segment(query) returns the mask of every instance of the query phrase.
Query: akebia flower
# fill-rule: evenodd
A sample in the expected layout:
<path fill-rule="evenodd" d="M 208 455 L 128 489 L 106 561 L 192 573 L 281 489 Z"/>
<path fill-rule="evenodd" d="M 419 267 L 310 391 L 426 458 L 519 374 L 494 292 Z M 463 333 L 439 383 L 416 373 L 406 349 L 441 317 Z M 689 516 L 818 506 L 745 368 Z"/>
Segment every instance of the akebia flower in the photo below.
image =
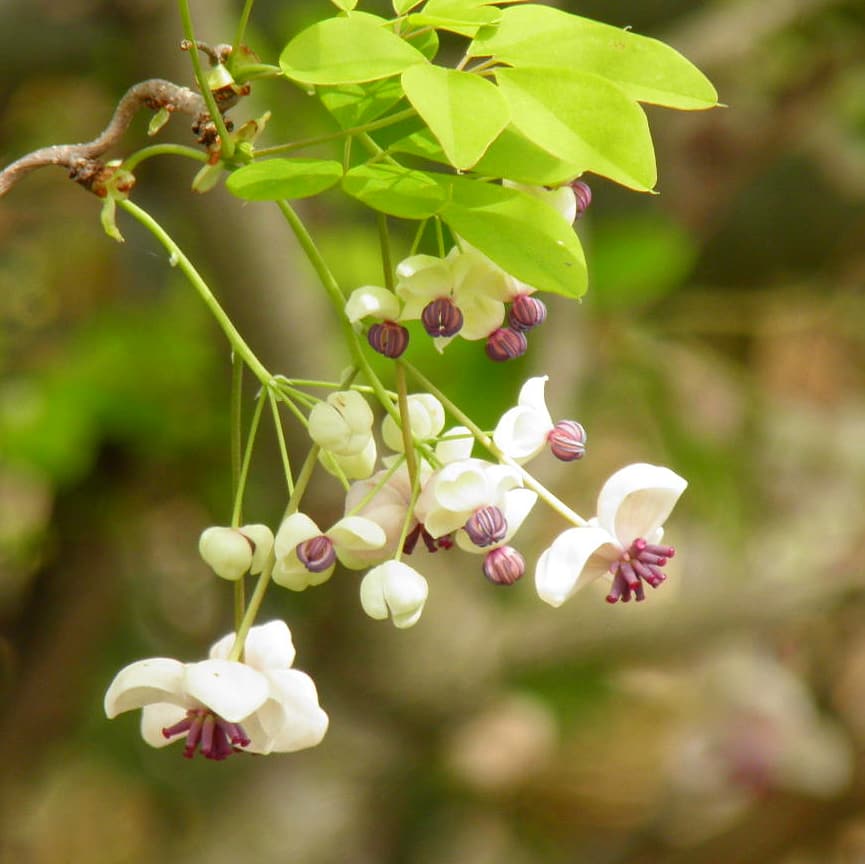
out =
<path fill-rule="evenodd" d="M 288 752 L 318 745 L 327 731 L 328 715 L 320 708 L 314 682 L 304 673 L 291 668 L 295 654 L 289 629 L 281 620 L 251 628 L 245 642 L 244 662 L 227 659 L 236 637 L 232 632 L 213 645 L 208 660 L 188 664 L 169 658 L 152 658 L 131 663 L 117 674 L 105 694 L 104 708 L 109 720 L 128 710 L 143 708 L 141 727 L 143 739 L 156 748 L 184 738 L 184 756 L 190 758 L 200 751 L 207 759 L 222 760 L 237 750 L 259 753 Z"/>
<path fill-rule="evenodd" d="M 420 441 L 427 441 L 438 436 L 444 427 L 445 419 L 444 409 L 440 401 L 432 395 L 427 393 L 411 394 L 407 397 L 409 420 L 413 437 Z M 390 415 L 386 415 L 382 424 L 382 438 L 385 444 L 392 450 L 400 453 L 404 451 L 402 432 L 395 421 Z"/>
<path fill-rule="evenodd" d="M 309 418 L 309 433 L 314 442 L 323 448 L 339 456 L 352 456 L 362 453 L 367 447 L 372 436 L 373 414 L 365 398 L 355 390 L 346 390 L 330 394 L 325 401 L 317 403 L 311 410 Z"/>
<path fill-rule="evenodd" d="M 392 619 L 394 626 L 403 629 L 413 626 L 420 619 L 428 593 L 428 582 L 417 570 L 399 561 L 389 560 L 375 567 L 366 574 L 361 582 L 360 591 L 361 604 L 365 612 L 371 617 L 378 620 Z"/>
<path fill-rule="evenodd" d="M 322 532 L 312 519 L 305 514 L 297 512 L 285 517 L 278 531 L 274 543 L 275 563 L 272 578 L 278 585 L 297 591 L 321 584 L 329 579 L 334 570 L 337 559 L 345 566 L 351 569 L 362 569 L 368 562 L 366 555 L 383 547 L 387 539 L 384 530 L 372 520 L 359 516 L 347 516 L 337 522 L 326 532 Z"/>
<path fill-rule="evenodd" d="M 215 526 L 205 529 L 199 540 L 199 551 L 203 560 L 222 578 L 233 581 L 239 579 L 248 572 L 254 575 L 261 572 L 273 545 L 273 534 L 266 525 L 253 524 L 236 528 Z"/>
<path fill-rule="evenodd" d="M 675 553 L 672 547 L 659 545 L 663 532 L 663 525 L 687 485 L 684 479 L 667 468 L 637 462 L 621 469 L 607 480 L 599 494 L 597 517 L 585 526 L 568 529 L 558 536 L 538 560 L 535 578 L 538 595 L 550 605 L 559 606 L 577 590 L 604 575 L 612 576 L 612 586 L 607 598 L 608 602 L 627 601 L 633 596 L 637 601 L 644 600 L 644 583 L 657 588 L 666 578 L 663 567 Z"/>

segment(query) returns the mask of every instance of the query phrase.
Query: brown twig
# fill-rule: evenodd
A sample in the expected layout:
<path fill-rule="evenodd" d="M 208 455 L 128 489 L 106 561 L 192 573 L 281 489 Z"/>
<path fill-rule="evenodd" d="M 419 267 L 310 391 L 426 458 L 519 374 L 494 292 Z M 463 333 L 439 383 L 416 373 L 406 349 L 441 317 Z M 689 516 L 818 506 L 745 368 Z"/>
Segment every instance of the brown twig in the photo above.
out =
<path fill-rule="evenodd" d="M 49 165 L 55 165 L 67 168 L 72 178 L 89 188 L 92 177 L 97 176 L 102 166 L 95 161 L 116 143 L 126 131 L 138 110 L 143 106 L 155 111 L 165 108 L 168 112 L 178 112 L 195 117 L 193 131 L 198 134 L 200 143 L 210 146 L 214 143 L 215 135 L 210 128 L 212 124 L 201 94 L 163 79 L 148 79 L 132 86 L 120 100 L 108 125 L 96 139 L 86 143 L 50 146 L 31 152 L 12 163 L 0 173 L 0 198 L 25 175 L 36 169 Z M 226 99 L 224 104 L 220 104 L 220 111 L 230 107 Z"/>

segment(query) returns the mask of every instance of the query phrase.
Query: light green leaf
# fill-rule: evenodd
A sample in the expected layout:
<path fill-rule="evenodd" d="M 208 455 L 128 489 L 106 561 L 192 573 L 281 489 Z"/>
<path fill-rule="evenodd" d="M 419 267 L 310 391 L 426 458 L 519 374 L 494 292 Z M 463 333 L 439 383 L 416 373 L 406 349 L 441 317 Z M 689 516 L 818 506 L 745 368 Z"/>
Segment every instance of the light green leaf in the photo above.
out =
<path fill-rule="evenodd" d="M 489 177 L 506 178 L 522 183 L 534 185 L 557 186 L 570 181 L 580 174 L 582 169 L 579 165 L 557 158 L 520 134 L 513 126 L 508 126 L 490 146 L 480 161 L 476 163 L 473 170 L 477 173 Z"/>
<path fill-rule="evenodd" d="M 236 196 L 248 200 L 263 201 L 311 197 L 337 184 L 343 173 L 341 164 L 337 161 L 309 159 L 271 159 L 247 165 L 233 172 L 226 181 L 227 188 Z"/>
<path fill-rule="evenodd" d="M 501 10 L 483 3 L 478 0 L 428 0 L 422 11 L 409 16 L 408 21 L 412 26 L 429 27 L 450 31 L 471 38 L 475 36 L 480 28 L 498 23 L 501 17 Z"/>
<path fill-rule="evenodd" d="M 447 196 L 447 189 L 440 184 L 434 175 L 390 164 L 362 165 L 352 169 L 344 176 L 342 185 L 345 192 L 375 210 L 405 219 L 422 219 L 430 217 L 440 210 Z"/>
<path fill-rule="evenodd" d="M 510 106 L 513 125 L 528 139 L 561 160 L 578 167 L 578 172 L 591 171 L 631 188 L 648 192 L 657 180 L 653 147 L 646 117 L 639 105 L 632 101 L 615 85 L 595 74 L 557 68 L 503 68 L 496 71 L 499 85 Z"/>
<path fill-rule="evenodd" d="M 331 0 L 332 3 L 338 8 L 344 11 L 351 11 L 356 7 L 358 0 Z"/>
<path fill-rule="evenodd" d="M 288 43 L 280 57 L 280 65 L 285 75 L 292 80 L 307 84 L 339 84 L 367 82 L 399 74 L 410 66 L 428 62 L 423 54 L 393 33 L 385 19 L 365 13 L 353 12 L 347 16 L 327 19 L 317 23 L 304 30 Z"/>
<path fill-rule="evenodd" d="M 450 166 L 450 162 L 442 149 L 441 145 L 428 128 L 424 127 L 417 129 L 417 124 L 421 122 L 419 118 L 413 118 L 413 122 L 408 122 L 391 127 L 384 131 L 385 135 L 376 135 L 375 139 L 381 146 L 383 141 L 389 152 L 398 153 L 407 153 Z M 403 130 L 410 128 L 410 132 L 389 143 L 389 133 Z"/>
<path fill-rule="evenodd" d="M 421 4 L 422 0 L 392 0 L 392 5 L 394 10 L 397 15 L 403 15 L 416 6 Z"/>
<path fill-rule="evenodd" d="M 459 170 L 467 170 L 477 162 L 490 144 L 508 123 L 510 114 L 507 102 L 496 86 L 482 77 L 464 72 L 431 65 L 410 67 L 402 74 L 402 84 L 407 97 L 440 143 L 451 164 Z"/>
<path fill-rule="evenodd" d="M 527 5 L 504 9 L 498 28 L 489 35 L 485 30 L 469 47 L 469 56 L 490 56 L 515 66 L 539 66 L 577 69 L 599 75 L 616 83 L 631 99 L 685 110 L 704 109 L 717 105 L 717 92 L 707 78 L 683 56 L 663 42 L 545 6 Z"/>
<path fill-rule="evenodd" d="M 342 128 L 346 129 L 373 121 L 384 114 L 404 96 L 399 78 L 392 77 L 362 84 L 347 84 L 317 88 L 317 94 L 324 105 Z"/>
<path fill-rule="evenodd" d="M 537 289 L 576 298 L 584 295 L 587 285 L 586 263 L 581 245 L 571 226 L 552 207 L 521 191 L 459 177 L 449 177 L 442 180 L 450 187 L 451 196 L 442 209 L 441 216 L 453 231 L 482 252 L 507 272 Z"/>

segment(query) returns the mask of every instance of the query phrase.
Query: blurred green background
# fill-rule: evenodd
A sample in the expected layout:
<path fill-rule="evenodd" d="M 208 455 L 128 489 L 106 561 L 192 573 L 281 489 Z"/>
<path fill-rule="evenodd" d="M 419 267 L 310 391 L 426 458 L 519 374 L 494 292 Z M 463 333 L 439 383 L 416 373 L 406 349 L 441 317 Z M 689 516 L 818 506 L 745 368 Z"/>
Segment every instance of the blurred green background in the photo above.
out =
<path fill-rule="evenodd" d="M 577 418 L 589 429 L 588 457 L 569 467 L 543 457 L 532 465 L 555 492 L 588 516 L 604 478 L 630 460 L 667 464 L 691 483 L 666 530 L 677 549 L 668 584 L 639 605 L 608 607 L 592 588 L 555 611 L 537 600 L 530 575 L 507 591 L 486 584 L 476 560 L 456 553 L 412 559 L 431 581 L 431 597 L 419 626 L 405 633 L 367 619 L 358 605 L 358 575 L 339 571 L 326 588 L 296 595 L 271 590 L 265 614 L 288 620 L 298 648 L 297 666 L 313 675 L 332 727 L 320 748 L 286 756 L 185 762 L 178 746 L 154 752 L 139 739 L 135 715 L 105 721 L 101 696 L 118 667 L 142 656 L 196 658 L 231 625 L 230 588 L 211 577 L 196 554 L 199 531 L 229 518 L 228 426 L 229 360 L 225 343 L 200 302 L 149 236 L 121 216 L 122 248 L 101 233 L 97 201 L 50 168 L 26 177 L 0 206 L 0 862 L 255 862 L 451 864 L 718 862 L 849 864 L 865 861 L 865 7 L 860 0 L 587 0 L 558 6 L 670 41 L 711 76 L 728 108 L 684 114 L 649 108 L 660 168 L 659 196 L 642 196 L 593 180 L 594 204 L 578 227 L 589 258 L 591 288 L 582 305 L 551 299 L 549 318 L 520 362 L 493 367 L 474 343 L 452 346 L 441 363 L 415 339 L 410 354 L 483 424 L 492 425 L 529 374 L 549 374 L 548 399 L 555 416 Z M 14 0 L 0 5 L 0 162 L 47 144 L 92 139 L 127 86 L 151 75 L 191 83 L 175 4 L 166 0 Z M 274 207 L 243 204 L 220 189 L 199 198 L 188 192 L 194 163 L 166 158 L 142 165 L 134 198 L 165 224 L 200 268 L 266 365 L 289 376 L 337 377 L 347 358 L 322 295 Z M 301 209 L 345 288 L 380 283 L 374 217 L 331 193 Z M 264 144 L 331 131 L 326 115 L 307 96 L 283 82 L 261 82 L 234 115 L 240 121 L 273 110 Z M 257 0 L 248 42 L 268 62 L 297 28 L 330 12 L 329 3 Z M 276 445 L 268 432 L 255 459 L 246 516 L 274 525 L 285 503 Z M 230 42 L 241 3 L 202 0 L 194 5 L 199 39 Z M 538 508 L 519 539 L 530 561 L 565 527 Z M 307 508 L 324 525 L 342 513 L 339 487 L 322 476 Z M 146 144 L 146 117 L 136 119 L 123 153 Z M 184 118 L 174 118 L 161 138 L 186 142 Z M 406 253 L 411 235 L 394 228 L 398 256 Z"/>

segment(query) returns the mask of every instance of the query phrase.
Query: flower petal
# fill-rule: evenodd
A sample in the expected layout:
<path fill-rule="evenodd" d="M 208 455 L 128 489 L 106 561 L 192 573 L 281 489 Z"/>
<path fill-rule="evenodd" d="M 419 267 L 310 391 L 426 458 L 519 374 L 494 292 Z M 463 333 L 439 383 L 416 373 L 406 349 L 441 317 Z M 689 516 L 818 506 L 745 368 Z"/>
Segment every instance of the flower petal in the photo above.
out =
<path fill-rule="evenodd" d="M 313 520 L 305 514 L 300 512 L 295 512 L 286 517 L 281 524 L 277 532 L 274 543 L 274 551 L 277 562 L 282 562 L 296 555 L 295 551 L 298 544 L 318 536 L 323 533 Z"/>
<path fill-rule="evenodd" d="M 213 659 L 186 665 L 185 688 L 188 694 L 229 722 L 241 722 L 260 707 L 268 699 L 269 687 L 267 680 L 262 673 L 242 663 L 218 659 Z"/>
<path fill-rule="evenodd" d="M 345 309 L 346 315 L 351 322 L 355 323 L 366 317 L 370 317 L 382 320 L 396 320 L 400 312 L 400 304 L 398 298 L 390 291 L 384 288 L 376 286 L 363 286 L 353 291 L 346 302 Z"/>
<path fill-rule="evenodd" d="M 166 738 L 162 733 L 162 729 L 170 727 L 181 721 L 186 715 L 186 710 L 173 704 L 165 703 L 153 703 L 144 706 L 142 711 L 140 729 L 142 737 L 147 744 L 155 748 L 160 748 L 168 745 L 178 740 L 176 736 L 172 738 Z"/>
<path fill-rule="evenodd" d="M 577 590 L 593 581 L 606 572 L 610 563 L 618 557 L 620 550 L 612 536 L 601 528 L 589 525 L 566 530 L 555 539 L 549 548 L 542 553 L 536 565 L 535 580 L 536 589 L 541 599 L 557 608 Z"/>
<path fill-rule="evenodd" d="M 320 708 L 316 688 L 312 679 L 302 671 L 292 669 L 269 673 L 272 698 L 271 703 L 276 702 L 280 709 L 280 724 L 271 731 L 273 739 L 270 746 L 271 752 L 291 752 L 314 746 L 320 743 L 326 733 L 329 723 L 328 715 Z"/>
<path fill-rule="evenodd" d="M 121 713 L 158 702 L 169 702 L 184 708 L 189 704 L 184 692 L 184 664 L 172 658 L 151 658 L 132 663 L 118 672 L 105 694 L 104 707 L 107 718 L 112 719 Z"/>
<path fill-rule="evenodd" d="M 447 430 L 436 446 L 435 451 L 436 457 L 443 465 L 470 458 L 474 443 L 474 437 L 468 428 L 463 426 L 456 426 Z"/>
<path fill-rule="evenodd" d="M 368 565 L 369 557 L 366 553 L 383 548 L 388 538 L 383 528 L 373 520 L 360 516 L 347 516 L 337 522 L 327 533 L 333 542 L 337 557 L 343 565 L 351 569 L 362 569 Z"/>
<path fill-rule="evenodd" d="M 277 619 L 261 625 L 254 626 L 250 629 L 245 642 L 243 659 L 245 663 L 260 671 L 279 669 L 287 669 L 291 667 L 295 658 L 295 651 L 290 630 L 284 621 Z"/>
<path fill-rule="evenodd" d="M 687 485 L 687 481 L 667 468 L 643 463 L 636 463 L 622 468 L 611 476 L 603 486 L 598 499 L 598 524 L 615 536 L 623 547 L 628 547 L 636 538 L 646 538 L 663 525 Z"/>

